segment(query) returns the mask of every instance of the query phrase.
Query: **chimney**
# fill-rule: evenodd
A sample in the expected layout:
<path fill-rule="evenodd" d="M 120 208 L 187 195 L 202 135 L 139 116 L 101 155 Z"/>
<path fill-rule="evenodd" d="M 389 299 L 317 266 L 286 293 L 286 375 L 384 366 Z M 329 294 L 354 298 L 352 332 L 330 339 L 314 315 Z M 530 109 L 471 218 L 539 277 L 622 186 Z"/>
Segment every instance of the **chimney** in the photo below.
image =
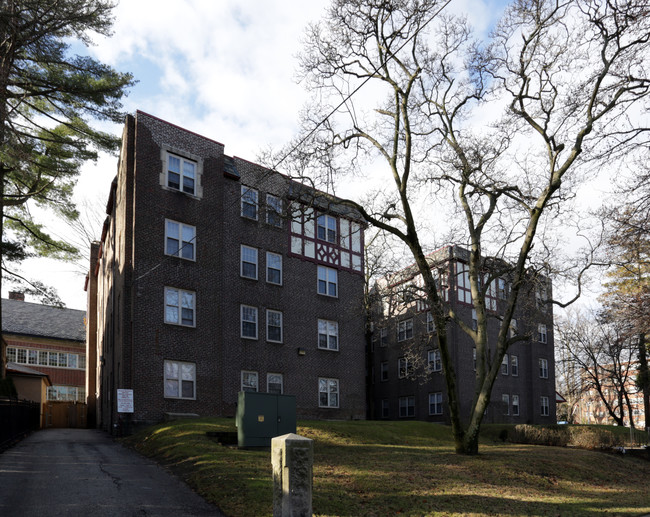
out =
<path fill-rule="evenodd" d="M 9 299 L 12 300 L 21 301 L 25 302 L 25 297 L 24 293 L 16 291 L 10 291 L 9 294 Z"/>

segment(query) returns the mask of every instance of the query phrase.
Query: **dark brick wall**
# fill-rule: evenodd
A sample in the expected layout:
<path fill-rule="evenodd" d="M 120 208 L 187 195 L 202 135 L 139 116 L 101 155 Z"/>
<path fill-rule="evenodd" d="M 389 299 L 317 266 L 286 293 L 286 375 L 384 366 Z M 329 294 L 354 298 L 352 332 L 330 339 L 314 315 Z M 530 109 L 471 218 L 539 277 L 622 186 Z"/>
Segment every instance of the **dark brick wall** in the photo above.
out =
<path fill-rule="evenodd" d="M 399 397 L 415 396 L 415 419 L 437 422 L 449 423 L 446 386 L 442 372 L 425 373 L 427 351 L 438 347 L 436 334 L 426 334 L 426 313 L 410 310 L 405 314 L 376 322 L 371 354 L 370 388 L 372 403 L 371 418 L 381 418 L 381 399 L 389 399 L 389 419 L 399 419 Z M 543 312 L 536 306 L 534 289 L 523 289 L 515 315 L 519 334 L 532 337 L 510 345 L 507 354 L 518 356 L 518 376 L 511 375 L 509 364 L 508 375 L 498 374 L 492 390 L 490 407 L 483 422 L 536 423 L 555 423 L 555 393 L 553 327 L 552 307 L 548 306 Z M 457 377 L 457 382 L 462 415 L 467 418 L 474 394 L 473 340 L 451 321 L 447 330 L 453 364 Z M 398 358 L 413 354 L 413 350 L 418 355 L 413 378 L 398 379 Z M 465 323 L 471 324 L 472 306 L 458 302 L 453 280 L 449 291 L 450 303 Z M 397 341 L 397 322 L 413 317 L 415 338 L 401 342 Z M 509 394 L 512 407 L 512 395 L 519 395 L 520 416 L 505 415 L 501 403 L 502 394 Z M 443 392 L 443 415 L 429 415 L 428 397 L 433 392 Z M 488 343 L 495 343 L 498 332 L 498 322 L 493 319 L 488 325 Z M 548 341 L 545 345 L 537 341 L 537 327 L 538 323 L 546 324 Z M 548 359 L 548 380 L 539 377 L 539 358 Z M 549 417 L 543 417 L 540 413 L 540 399 L 543 395 L 549 398 Z M 388 328 L 388 346 L 380 347 L 379 330 L 383 325 Z M 385 360 L 388 364 L 388 381 L 381 381 L 381 364 Z"/>
<path fill-rule="evenodd" d="M 338 299 L 317 295 L 316 263 L 289 256 L 288 220 L 279 229 L 265 223 L 263 210 L 266 192 L 283 197 L 289 184 L 288 178 L 241 159 L 234 160 L 242 180 L 224 175 L 224 145 L 139 112 L 135 121 L 135 152 L 123 154 L 120 170 L 125 172 L 117 189 L 125 191 L 124 223 L 118 217 L 117 240 L 124 239 L 117 252 L 120 276 L 117 289 L 106 288 L 100 297 L 119 296 L 114 320 L 119 349 L 113 369 L 116 379 L 112 387 L 134 389 L 135 421 L 159 421 L 165 412 L 197 413 L 201 415 L 234 415 L 243 370 L 258 371 L 260 391 L 266 392 L 266 373 L 283 373 L 285 394 L 296 395 L 298 416 L 314 418 L 364 418 L 365 412 L 364 344 L 362 304 L 363 276 L 340 270 Z M 201 169 L 199 196 L 192 196 L 160 186 L 160 175 L 164 166 L 161 148 L 197 161 Z M 165 359 L 196 363 L 196 401 L 164 398 L 163 372 Z M 164 324 L 164 286 L 195 292 L 195 328 Z M 164 255 L 165 218 L 196 227 L 196 262 Z M 340 352 L 330 352 L 317 349 L 317 318 L 339 321 Z M 339 378 L 340 387 L 340 408 L 318 408 L 318 377 Z M 240 195 L 241 183 L 260 190 L 259 221 L 253 221 L 240 216 Z M 258 281 L 240 278 L 240 244 L 258 248 Z M 240 304 L 258 307 L 258 340 L 240 338 Z M 283 343 L 268 343 L 265 338 L 265 309 L 283 311 Z M 283 255 L 283 286 L 276 286 L 265 282 L 266 250 Z M 131 163 L 133 181 L 128 180 Z"/>

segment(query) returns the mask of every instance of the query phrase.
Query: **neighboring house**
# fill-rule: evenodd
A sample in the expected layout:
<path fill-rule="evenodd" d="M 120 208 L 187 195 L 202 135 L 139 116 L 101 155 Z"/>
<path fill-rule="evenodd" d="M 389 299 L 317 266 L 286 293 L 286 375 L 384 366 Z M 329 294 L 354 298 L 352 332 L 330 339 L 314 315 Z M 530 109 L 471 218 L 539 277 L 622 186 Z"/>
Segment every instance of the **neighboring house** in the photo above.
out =
<path fill-rule="evenodd" d="M 444 423 L 450 423 L 445 384 L 435 328 L 421 288 L 421 276 L 409 267 L 377 288 L 379 299 L 370 351 L 370 418 L 393 419 L 408 418 Z M 544 279 L 521 290 L 510 332 L 526 338 L 511 344 L 502 363 L 500 373 L 495 381 L 484 422 L 530 423 L 534 424 L 555 423 L 556 405 L 552 304 L 544 302 L 551 299 L 551 283 Z M 433 253 L 428 258 L 436 267 L 441 294 L 447 304 L 470 326 L 476 325 L 468 274 L 468 251 L 458 246 L 450 246 Z M 475 351 L 473 340 L 450 320 L 448 327 L 448 338 L 459 394 L 461 415 L 467 418 L 474 395 Z M 499 329 L 498 321 L 509 287 L 507 279 L 497 278 L 488 290 L 486 298 L 488 313 L 488 341 L 494 343 Z"/>
<path fill-rule="evenodd" d="M 207 416 L 235 416 L 238 391 L 254 391 L 295 395 L 299 418 L 365 418 L 365 349 L 363 299 L 363 227 L 359 216 L 330 197 L 253 163 L 224 155 L 224 145 L 139 111 L 126 119 L 117 176 L 112 184 L 101 241 L 93 247 L 88 281 L 89 407 L 96 407 L 96 424 L 108 430 L 128 419 L 131 423 L 158 422 L 168 414 L 185 413 Z M 117 413 L 117 389 L 133 390 L 133 413 Z"/>
<path fill-rule="evenodd" d="M 13 377 L 18 390 L 19 398 L 38 401 L 36 395 L 40 389 L 35 390 L 33 380 L 28 382 L 26 378 L 38 378 L 36 383 L 40 386 L 43 381 L 47 384 L 45 399 L 50 402 L 55 401 L 69 401 L 86 403 L 86 376 L 85 311 L 61 308 L 26 302 L 23 294 L 11 292 L 8 299 L 2 299 L 2 333 L 6 343 L 7 375 Z M 41 380 L 43 376 L 48 377 L 46 381 Z M 26 383 L 32 385 L 28 389 Z"/>
<path fill-rule="evenodd" d="M 46 427 L 46 417 L 47 389 L 52 385 L 48 375 L 21 364 L 10 362 L 7 366 L 6 372 L 8 377 L 12 379 L 20 400 L 26 400 L 36 402 L 40 405 L 40 427 Z"/>
<path fill-rule="evenodd" d="M 613 425 L 615 422 L 608 411 L 602 397 L 593 385 L 593 381 L 588 380 L 590 376 L 583 375 L 585 387 L 574 409 L 572 418 L 575 423 L 586 424 Z M 635 384 L 638 373 L 638 364 L 630 362 L 619 365 L 619 371 L 624 380 L 624 388 L 628 395 L 635 427 L 637 429 L 646 429 L 646 421 L 644 408 L 643 391 Z M 619 398 L 619 389 L 612 380 L 602 377 L 601 382 L 603 395 L 609 404 L 617 414 L 620 413 Z M 630 420 L 628 406 L 623 398 L 623 421 L 625 426 L 629 426 Z M 600 368 L 603 372 L 612 370 L 612 365 L 606 365 Z"/>

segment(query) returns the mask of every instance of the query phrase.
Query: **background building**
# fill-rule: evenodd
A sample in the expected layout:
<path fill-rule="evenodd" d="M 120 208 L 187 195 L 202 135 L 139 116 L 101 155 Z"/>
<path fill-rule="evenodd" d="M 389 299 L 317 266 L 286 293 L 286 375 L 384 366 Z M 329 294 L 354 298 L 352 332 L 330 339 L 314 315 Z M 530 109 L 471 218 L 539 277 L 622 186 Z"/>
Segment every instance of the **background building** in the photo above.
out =
<path fill-rule="evenodd" d="M 95 358 L 89 371 L 89 405 L 96 406 L 96 423 L 107 429 L 129 419 L 135 423 L 161 420 L 166 414 L 189 413 L 205 416 L 234 416 L 238 391 L 247 390 L 295 395 L 300 418 L 363 418 L 365 414 L 365 352 L 363 298 L 363 229 L 358 216 L 329 197 L 246 160 L 225 156 L 224 145 L 141 112 L 126 119 L 117 176 L 112 185 L 101 240 L 93 249 L 87 287 L 89 302 L 88 344 Z M 133 389 L 134 414 L 117 413 L 116 389 Z"/>
<path fill-rule="evenodd" d="M 449 424 L 446 388 L 433 320 L 420 291 L 419 276 L 407 269 L 386 282 L 378 289 L 379 309 L 374 311 L 373 334 L 370 350 L 370 417 L 377 419 L 409 418 Z M 525 338 L 510 345 L 492 390 L 491 401 L 483 422 L 530 423 L 534 424 L 555 423 L 556 410 L 552 305 L 542 302 L 551 298 L 551 282 L 537 281 L 521 291 L 510 332 Z M 476 325 L 467 271 L 468 251 L 458 246 L 449 246 L 436 252 L 429 257 L 437 266 L 443 299 L 467 324 Z M 474 341 L 450 320 L 448 327 L 448 338 L 458 386 L 461 414 L 467 417 L 474 396 L 475 356 Z M 500 324 L 498 318 L 508 291 L 507 279 L 497 279 L 487 292 L 486 304 L 490 318 L 488 322 L 488 343 L 495 343 Z"/>
<path fill-rule="evenodd" d="M 86 422 L 86 374 L 85 311 L 75 310 L 25 302 L 23 294 L 12 292 L 9 299 L 2 299 L 2 333 L 7 346 L 7 375 L 13 378 L 20 398 L 42 403 L 42 425 L 61 427 L 73 426 L 84 427 Z M 76 407 L 70 411 L 71 402 Z"/>

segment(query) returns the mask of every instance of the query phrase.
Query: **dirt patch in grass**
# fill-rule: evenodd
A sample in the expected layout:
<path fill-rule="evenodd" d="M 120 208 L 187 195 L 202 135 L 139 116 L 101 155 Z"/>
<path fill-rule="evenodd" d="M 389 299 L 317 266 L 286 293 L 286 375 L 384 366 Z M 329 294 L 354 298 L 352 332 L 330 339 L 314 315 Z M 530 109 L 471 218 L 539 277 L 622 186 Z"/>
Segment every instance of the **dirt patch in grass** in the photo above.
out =
<path fill-rule="evenodd" d="M 421 422 L 319 422 L 299 422 L 298 433 L 314 440 L 313 510 L 316 516 L 370 516 L 405 515 L 413 516 L 500 515 L 573 516 L 616 515 L 635 516 L 650 512 L 650 463 L 642 460 L 584 450 L 493 442 L 491 438 L 482 443 L 479 456 L 455 455 L 449 427 Z M 207 431 L 234 431 L 233 419 L 205 419 L 162 424 L 145 430 L 125 440 L 127 444 L 173 469 L 199 493 L 231 517 L 272 515 L 272 490 L 270 452 L 266 450 L 244 450 L 222 445 L 206 435 Z"/>

